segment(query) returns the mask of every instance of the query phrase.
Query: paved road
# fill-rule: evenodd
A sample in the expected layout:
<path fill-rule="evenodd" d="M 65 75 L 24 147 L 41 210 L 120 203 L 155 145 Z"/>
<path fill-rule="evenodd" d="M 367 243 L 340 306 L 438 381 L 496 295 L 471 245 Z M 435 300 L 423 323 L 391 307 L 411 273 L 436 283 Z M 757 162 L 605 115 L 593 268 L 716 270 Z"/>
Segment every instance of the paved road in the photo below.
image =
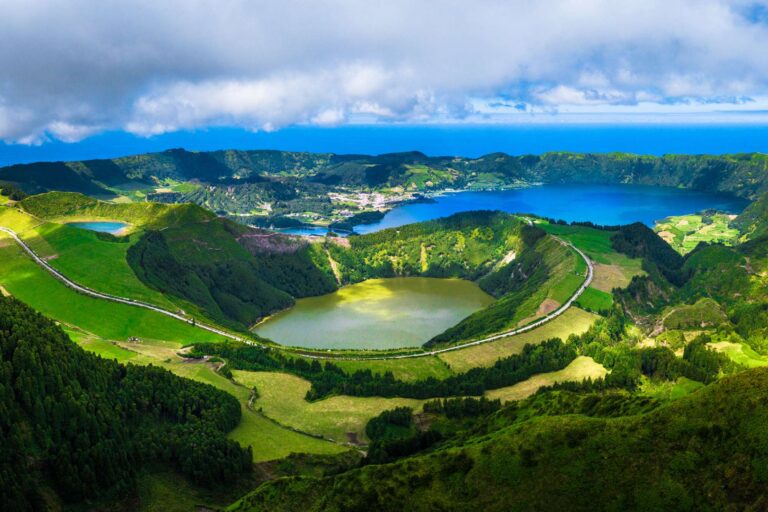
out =
<path fill-rule="evenodd" d="M 112 295 L 96 291 L 87 287 L 78 284 L 66 277 L 53 267 L 46 261 L 40 257 L 11 229 L 4 227 L 0 227 L 0 231 L 4 232 L 11 236 L 25 251 L 34 261 L 67 286 L 82 294 L 101 299 L 147 309 L 166 315 L 192 325 L 193 320 L 180 314 L 166 310 L 157 306 L 127 298 Z M 195 327 L 224 336 L 230 339 L 238 341 L 247 341 L 242 338 L 212 326 L 199 323 L 194 323 Z"/>
<path fill-rule="evenodd" d="M 435 355 L 478 345 L 532 330 L 564 313 L 592 282 L 594 272 L 592 263 L 582 251 L 571 244 L 555 236 L 560 243 L 569 247 L 581 256 L 587 265 L 587 276 L 583 283 L 570 299 L 556 310 L 536 321 L 521 327 L 470 342 L 431 351 L 398 355 L 363 357 L 342 356 L 330 354 L 326 355 L 308 354 L 301 355 L 314 359 L 343 360 L 384 360 L 405 359 Z M 0 226 L 0 230 L 11 236 L 26 252 L 35 262 L 64 284 L 80 293 L 93 297 L 151 310 L 187 323 L 201 329 L 218 334 L 229 339 L 267 348 L 280 348 L 273 345 L 267 345 L 241 337 L 215 327 L 197 322 L 193 324 L 193 320 L 180 314 L 143 302 L 99 292 L 71 281 L 34 252 L 13 230 Z"/>

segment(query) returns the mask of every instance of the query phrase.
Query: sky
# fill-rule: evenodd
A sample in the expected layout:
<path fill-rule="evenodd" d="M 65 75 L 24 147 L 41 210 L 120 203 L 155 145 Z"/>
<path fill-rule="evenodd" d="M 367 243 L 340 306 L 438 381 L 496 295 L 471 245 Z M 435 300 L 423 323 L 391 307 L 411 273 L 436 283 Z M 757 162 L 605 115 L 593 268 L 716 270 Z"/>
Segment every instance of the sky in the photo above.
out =
<path fill-rule="evenodd" d="M 562 149 L 574 134 L 591 133 L 597 147 L 605 127 L 653 127 L 670 134 L 676 130 L 739 129 L 768 126 L 768 1 L 716 0 L 386 0 L 110 0 L 3 0 L 0 4 L 0 158 L 2 162 L 77 155 L 92 155 L 179 146 L 200 148 L 274 145 L 319 150 L 317 140 L 327 140 L 326 150 L 344 146 L 349 137 L 361 139 L 361 147 L 377 147 L 365 139 L 382 133 L 385 148 L 412 149 L 432 144 L 417 137 L 444 139 L 434 151 L 452 155 L 448 134 L 476 134 L 479 126 L 491 133 L 561 135 L 550 147 L 530 135 L 530 148 Z M 759 150 L 766 131 L 746 131 L 743 144 L 726 150 Z"/>

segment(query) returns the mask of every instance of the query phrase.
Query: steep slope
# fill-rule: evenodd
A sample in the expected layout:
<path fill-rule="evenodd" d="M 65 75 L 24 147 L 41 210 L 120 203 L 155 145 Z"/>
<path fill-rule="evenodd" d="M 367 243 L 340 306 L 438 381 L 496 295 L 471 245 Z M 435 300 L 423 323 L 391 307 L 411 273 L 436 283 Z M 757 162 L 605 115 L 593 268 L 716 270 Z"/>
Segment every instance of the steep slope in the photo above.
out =
<path fill-rule="evenodd" d="M 221 218 L 189 223 L 146 233 L 128 252 L 128 261 L 138 277 L 152 288 L 186 299 L 207 311 L 211 317 L 232 327 L 246 328 L 262 317 L 293 304 L 295 298 L 324 294 L 336 290 L 338 286 L 374 278 L 404 276 L 455 277 L 478 281 L 484 289 L 497 297 L 506 297 L 501 306 L 481 318 L 476 318 L 440 341 L 449 341 L 499 330 L 535 313 L 542 302 L 550 295 L 562 303 L 584 279 L 572 274 L 578 263 L 576 255 L 537 228 L 526 224 L 513 216 L 497 212 L 466 212 L 446 218 L 344 239 L 328 239 L 316 244 L 301 239 L 246 227 Z"/>
<path fill-rule="evenodd" d="M 765 487 L 768 458 L 765 395 L 768 390 L 768 369 L 756 369 L 725 379 L 676 402 L 642 415 L 611 419 L 575 415 L 538 417 L 490 432 L 481 431 L 428 454 L 411 457 L 392 464 L 373 465 L 328 478 L 290 478 L 267 483 L 231 507 L 229 511 L 412 510 L 480 510 L 493 511 L 536 510 L 763 510 L 768 504 Z M 506 416 L 515 416 L 513 408 Z"/>
<path fill-rule="evenodd" d="M 69 192 L 49 192 L 28 197 L 17 204 L 21 209 L 32 215 L 45 220 L 64 220 L 75 217 L 82 218 L 117 220 L 123 220 L 148 229 L 161 229 L 175 225 L 208 220 L 215 218 L 214 214 L 198 206 L 190 204 L 172 205 L 151 202 L 137 203 L 114 203 L 97 200 L 79 193 Z"/>
<path fill-rule="evenodd" d="M 151 287 L 187 300 L 202 308 L 215 320 L 235 328 L 246 328 L 264 316 L 293 304 L 295 297 L 327 293 L 337 288 L 333 278 L 316 267 L 308 253 L 310 248 L 306 242 L 245 227 L 225 219 L 215 218 L 207 221 L 189 223 L 157 231 L 148 231 L 128 252 L 128 261 L 138 277 Z M 274 236 L 285 242 L 281 245 L 271 245 L 263 249 L 253 242 L 256 237 L 270 238 Z"/>
<path fill-rule="evenodd" d="M 745 238 L 759 238 L 768 235 L 768 193 L 765 193 L 747 207 L 737 218 L 733 220 L 732 225 L 738 229 Z"/>
<path fill-rule="evenodd" d="M 0 297 L 0 430 L 3 442 L 0 446 L 0 500 L 4 510 L 37 510 L 56 506 L 51 500 L 71 504 L 107 496 L 114 500 L 132 490 L 136 473 L 149 462 L 168 462 L 200 485 L 226 482 L 249 470 L 251 454 L 224 436 L 240 421 L 241 409 L 236 399 L 212 387 L 179 378 L 158 367 L 124 366 L 87 353 L 73 343 L 59 327 L 15 299 Z"/>

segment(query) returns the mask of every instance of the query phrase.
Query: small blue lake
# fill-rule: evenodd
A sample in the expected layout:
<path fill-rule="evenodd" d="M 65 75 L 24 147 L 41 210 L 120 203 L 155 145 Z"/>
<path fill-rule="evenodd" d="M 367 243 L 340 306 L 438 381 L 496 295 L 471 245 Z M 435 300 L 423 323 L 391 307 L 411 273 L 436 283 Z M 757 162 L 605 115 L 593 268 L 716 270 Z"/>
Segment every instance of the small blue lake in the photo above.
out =
<path fill-rule="evenodd" d="M 72 222 L 67 225 L 81 229 L 85 229 L 98 232 L 109 233 L 115 235 L 119 235 L 123 230 L 129 226 L 129 224 L 121 222 L 115 222 L 96 221 L 92 222 Z"/>

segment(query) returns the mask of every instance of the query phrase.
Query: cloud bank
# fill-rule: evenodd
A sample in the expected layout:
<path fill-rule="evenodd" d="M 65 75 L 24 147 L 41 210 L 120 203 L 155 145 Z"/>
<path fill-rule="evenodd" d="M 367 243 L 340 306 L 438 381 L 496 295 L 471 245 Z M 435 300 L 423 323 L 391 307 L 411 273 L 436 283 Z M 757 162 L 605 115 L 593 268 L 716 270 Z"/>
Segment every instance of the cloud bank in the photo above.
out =
<path fill-rule="evenodd" d="M 544 0 L 540 2 L 509 0 L 390 0 L 383 2 L 340 0 L 142 0 L 101 2 L 94 0 L 4 0 L 0 5 L 0 140 L 33 144 L 49 137 L 72 142 L 105 130 L 123 130 L 146 136 L 178 130 L 215 126 L 234 126 L 257 130 L 274 130 L 294 124 L 477 122 L 598 122 L 608 119 L 661 121 L 768 120 L 768 3 L 731 0 Z"/>

